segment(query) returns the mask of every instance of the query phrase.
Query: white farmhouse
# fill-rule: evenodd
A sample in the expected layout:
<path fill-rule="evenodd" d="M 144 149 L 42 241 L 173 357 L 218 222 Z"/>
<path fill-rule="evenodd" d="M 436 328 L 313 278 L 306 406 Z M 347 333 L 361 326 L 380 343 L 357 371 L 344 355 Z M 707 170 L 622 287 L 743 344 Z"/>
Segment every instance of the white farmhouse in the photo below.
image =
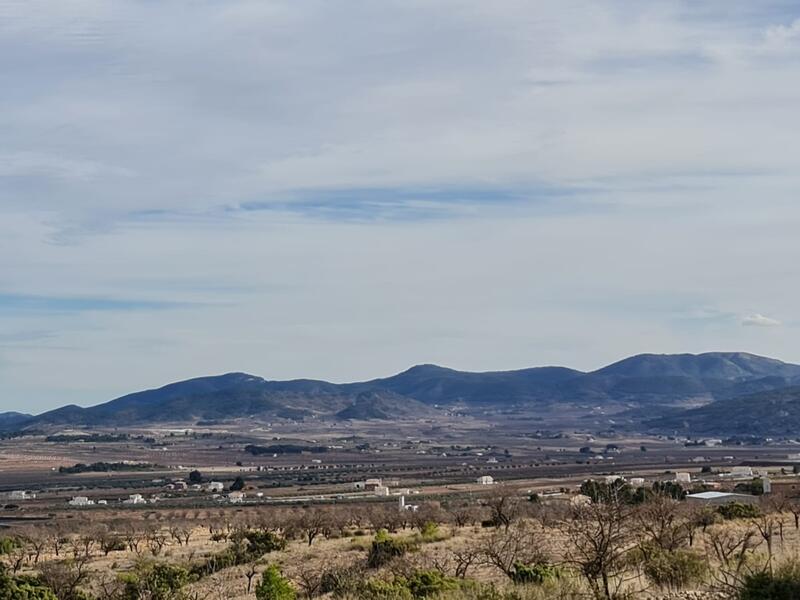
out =
<path fill-rule="evenodd" d="M 491 485 L 495 482 L 492 476 L 485 475 L 477 478 L 477 484 L 482 485 Z"/>
<path fill-rule="evenodd" d="M 146 499 L 140 494 L 133 494 L 129 495 L 128 499 L 124 500 L 122 504 L 131 505 L 138 505 L 147 503 Z"/>
<path fill-rule="evenodd" d="M 78 507 L 92 506 L 95 503 L 87 497 L 81 496 L 77 496 L 79 497 L 74 497 L 67 503 L 71 506 Z"/>

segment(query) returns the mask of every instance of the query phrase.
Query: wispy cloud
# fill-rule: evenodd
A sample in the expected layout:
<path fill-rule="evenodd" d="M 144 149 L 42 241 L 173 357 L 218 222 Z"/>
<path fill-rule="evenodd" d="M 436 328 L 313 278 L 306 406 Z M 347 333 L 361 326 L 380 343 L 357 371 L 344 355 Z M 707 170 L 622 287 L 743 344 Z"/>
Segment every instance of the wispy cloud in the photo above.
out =
<path fill-rule="evenodd" d="M 186 3 L 83 0 L 69 3 L 0 1 L 0 101 L 0 339 L 7 368 L 0 379 L 0 398 L 31 398 L 51 407 L 67 396 L 87 403 L 178 378 L 225 370 L 252 371 L 278 378 L 313 375 L 337 380 L 369 378 L 424 360 L 479 370 L 555 362 L 588 369 L 629 352 L 740 348 L 800 361 L 790 325 L 800 321 L 793 300 L 800 292 L 793 278 L 798 247 L 800 163 L 797 130 L 800 95 L 797 3 L 786 0 L 709 2 L 542 1 L 536 2 L 253 2 L 249 0 Z M 746 314 L 765 302 L 785 323 L 764 335 L 754 327 L 777 319 Z"/>
<path fill-rule="evenodd" d="M 745 316 L 742 320 L 742 325 L 746 326 L 763 327 L 776 327 L 782 325 L 781 321 L 758 313 Z"/>
<path fill-rule="evenodd" d="M 189 303 L 165 301 L 87 297 L 45 296 L 13 294 L 0 294 L 0 312 L 48 312 L 59 313 L 109 311 L 145 311 L 174 309 L 192 307 L 195 303 Z"/>

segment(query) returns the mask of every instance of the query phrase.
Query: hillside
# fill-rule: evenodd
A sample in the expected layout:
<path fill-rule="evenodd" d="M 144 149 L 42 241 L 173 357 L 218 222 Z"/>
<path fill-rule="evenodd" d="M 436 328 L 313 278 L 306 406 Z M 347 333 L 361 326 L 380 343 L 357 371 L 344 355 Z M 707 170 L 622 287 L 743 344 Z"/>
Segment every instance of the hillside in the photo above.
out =
<path fill-rule="evenodd" d="M 542 367 L 510 371 L 464 372 L 433 365 L 420 365 L 390 377 L 355 383 L 340 384 L 308 379 L 272 381 L 244 373 L 233 373 L 178 382 L 156 389 L 133 393 L 93 407 L 66 406 L 31 418 L 10 418 L 5 429 L 63 425 L 112 426 L 166 422 L 192 423 L 198 421 L 246 418 L 261 419 L 373 419 L 414 418 L 432 414 L 432 407 L 460 405 L 478 409 L 515 407 L 520 409 L 552 403 L 597 404 L 615 402 L 655 410 L 675 407 L 688 400 L 695 403 L 734 398 L 746 394 L 768 392 L 800 384 L 800 366 L 745 353 L 709 353 L 697 355 L 637 355 L 589 373 L 562 367 Z"/>
<path fill-rule="evenodd" d="M 700 408 L 684 411 L 668 417 L 647 421 L 646 425 L 656 430 L 677 432 L 686 435 L 693 435 L 748 434 L 758 436 L 796 436 L 800 430 L 800 386 L 771 391 L 755 393 L 731 399 L 717 401 Z"/>

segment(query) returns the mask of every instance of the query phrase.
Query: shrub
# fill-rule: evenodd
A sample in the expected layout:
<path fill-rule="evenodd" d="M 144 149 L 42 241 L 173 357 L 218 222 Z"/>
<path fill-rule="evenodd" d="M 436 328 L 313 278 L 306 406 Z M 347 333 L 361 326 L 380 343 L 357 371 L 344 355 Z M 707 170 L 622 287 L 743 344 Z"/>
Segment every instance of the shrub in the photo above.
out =
<path fill-rule="evenodd" d="M 4 570 L 0 572 L 0 597 L 4 600 L 58 600 L 52 589 L 42 584 L 37 579 L 26 577 L 10 577 Z"/>
<path fill-rule="evenodd" d="M 773 575 L 768 572 L 759 572 L 745 577 L 738 596 L 739 600 L 794 600 L 800 597 L 800 563 L 790 562 L 779 567 Z"/>
<path fill-rule="evenodd" d="M 153 600 L 170 600 L 176 597 L 180 591 L 189 581 L 189 573 L 180 566 L 168 564 L 154 564 L 152 565 L 140 565 L 136 572 L 128 574 L 122 578 L 125 588 L 123 598 L 128 599 L 149 598 Z"/>
<path fill-rule="evenodd" d="M 324 594 L 331 594 L 336 598 L 355 595 L 363 582 L 363 569 L 355 565 L 346 566 L 333 568 L 323 573 L 320 580 L 320 592 Z"/>
<path fill-rule="evenodd" d="M 644 559 L 643 570 L 647 578 L 655 585 L 672 590 L 679 590 L 703 579 L 707 571 L 707 565 L 703 558 L 692 552 L 685 550 L 677 550 L 671 551 L 655 550 L 647 553 Z"/>
<path fill-rule="evenodd" d="M 754 518 L 760 516 L 760 509 L 754 505 L 733 502 L 719 507 L 717 509 L 717 513 L 721 515 L 724 519 L 729 520 L 748 518 Z"/>
<path fill-rule="evenodd" d="M 384 530 L 380 530 L 376 535 L 370 548 L 367 562 L 368 568 L 379 568 L 387 564 L 396 558 L 404 555 L 408 548 L 408 544 L 393 538 Z"/>
<path fill-rule="evenodd" d="M 0 537 L 0 554 L 4 555 L 10 553 L 14 550 L 20 547 L 20 542 L 16 538 L 6 537 Z"/>
<path fill-rule="evenodd" d="M 432 570 L 414 572 L 406 581 L 406 586 L 413 597 L 422 599 L 436 596 L 446 591 L 459 589 L 459 581 L 453 578 L 447 577 L 439 571 Z"/>
<path fill-rule="evenodd" d="M 509 576 L 514 583 L 521 584 L 541 584 L 548 580 L 557 578 L 559 575 L 557 568 L 546 564 L 538 564 L 528 565 L 521 562 L 515 562 Z"/>
<path fill-rule="evenodd" d="M 413 597 L 404 580 L 398 579 L 391 581 L 386 581 L 378 579 L 369 579 L 359 586 L 358 592 L 355 597 L 361 600 L 412 600 Z"/>
<path fill-rule="evenodd" d="M 272 565 L 262 574 L 262 578 L 256 588 L 255 593 L 257 600 L 295 600 L 296 596 L 295 592 L 288 580 L 283 577 L 277 566 Z"/>

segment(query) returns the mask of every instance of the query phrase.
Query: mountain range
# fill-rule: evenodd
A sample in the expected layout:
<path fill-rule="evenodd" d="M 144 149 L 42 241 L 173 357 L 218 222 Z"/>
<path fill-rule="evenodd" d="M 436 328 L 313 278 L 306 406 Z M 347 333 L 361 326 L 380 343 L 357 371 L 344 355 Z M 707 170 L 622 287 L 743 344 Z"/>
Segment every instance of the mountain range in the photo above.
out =
<path fill-rule="evenodd" d="M 265 419 L 392 419 L 432 417 L 440 408 L 534 410 L 540 406 L 564 403 L 594 406 L 620 402 L 654 417 L 670 411 L 670 416 L 646 420 L 649 428 L 705 432 L 726 428 L 726 406 L 738 406 L 738 414 L 760 415 L 762 405 L 775 400 L 800 421 L 800 366 L 741 352 L 667 355 L 645 354 L 630 357 L 595 371 L 585 372 L 563 367 L 541 367 L 510 371 L 464 372 L 433 365 L 419 365 L 391 377 L 347 384 L 305 379 L 275 382 L 241 372 L 186 380 L 156 389 L 133 393 L 87 409 L 72 404 L 36 416 L 7 413 L 0 415 L 0 428 L 7 430 L 75 426 L 122 426 L 173 422 L 221 421 L 240 418 Z M 687 403 L 707 405 L 693 410 L 682 410 Z"/>

